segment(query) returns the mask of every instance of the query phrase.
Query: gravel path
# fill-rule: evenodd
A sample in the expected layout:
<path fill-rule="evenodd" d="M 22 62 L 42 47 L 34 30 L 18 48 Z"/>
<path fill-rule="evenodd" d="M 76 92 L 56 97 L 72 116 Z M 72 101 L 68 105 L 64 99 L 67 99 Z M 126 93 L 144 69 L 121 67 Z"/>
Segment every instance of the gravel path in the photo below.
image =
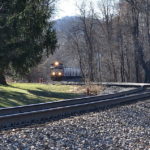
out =
<path fill-rule="evenodd" d="M 8 131 L 4 131 L 0 132 L 0 150 L 150 150 L 150 100 L 140 102 L 133 104 L 117 107 L 112 108 L 105 110 L 101 110 L 94 112 L 87 113 L 83 115 L 71 117 L 66 119 L 62 119 L 58 121 L 51 122 L 36 126 L 28 127 L 20 129 L 15 129 Z"/>

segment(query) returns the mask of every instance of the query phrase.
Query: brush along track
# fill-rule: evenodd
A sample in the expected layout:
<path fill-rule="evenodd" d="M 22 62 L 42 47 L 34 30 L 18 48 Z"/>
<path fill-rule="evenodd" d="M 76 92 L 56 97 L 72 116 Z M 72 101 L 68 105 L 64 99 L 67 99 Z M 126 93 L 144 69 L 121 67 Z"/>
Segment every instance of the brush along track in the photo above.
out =
<path fill-rule="evenodd" d="M 47 121 L 56 117 L 77 112 L 91 110 L 102 107 L 105 107 L 111 105 L 119 104 L 119 103 L 131 101 L 145 99 L 149 97 L 150 97 L 150 94 L 148 90 L 144 90 L 143 87 L 132 90 L 118 93 L 114 94 L 99 96 L 93 96 L 81 98 L 66 100 L 54 102 L 44 103 L 40 104 L 36 104 L 11 108 L 6 108 L 0 109 L 0 129 L 4 129 L 33 124 Z"/>

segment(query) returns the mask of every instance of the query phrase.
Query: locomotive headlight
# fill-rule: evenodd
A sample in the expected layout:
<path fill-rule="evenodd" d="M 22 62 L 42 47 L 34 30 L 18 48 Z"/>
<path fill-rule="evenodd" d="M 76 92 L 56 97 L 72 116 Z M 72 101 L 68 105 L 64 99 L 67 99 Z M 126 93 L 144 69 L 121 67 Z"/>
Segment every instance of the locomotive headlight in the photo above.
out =
<path fill-rule="evenodd" d="M 59 74 L 57 75 L 62 76 L 62 73 L 60 72 L 57 73 Z"/>
<path fill-rule="evenodd" d="M 54 64 L 55 66 L 59 66 L 59 62 L 57 60 Z"/>
<path fill-rule="evenodd" d="M 54 72 L 52 72 L 52 75 L 55 76 L 57 74 Z"/>

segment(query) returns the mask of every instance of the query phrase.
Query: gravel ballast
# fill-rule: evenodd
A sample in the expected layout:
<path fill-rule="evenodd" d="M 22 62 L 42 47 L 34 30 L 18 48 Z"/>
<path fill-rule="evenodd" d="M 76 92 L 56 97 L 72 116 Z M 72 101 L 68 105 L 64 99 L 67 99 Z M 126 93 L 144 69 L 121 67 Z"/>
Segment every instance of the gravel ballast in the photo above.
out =
<path fill-rule="evenodd" d="M 0 150 L 150 150 L 150 99 L 145 101 L 141 101 L 134 104 L 130 104 L 122 106 L 117 106 L 109 109 L 103 110 L 99 110 L 95 112 L 91 112 L 77 116 L 72 116 L 72 117 L 51 122 L 40 125 L 6 131 L 0 131 Z"/>

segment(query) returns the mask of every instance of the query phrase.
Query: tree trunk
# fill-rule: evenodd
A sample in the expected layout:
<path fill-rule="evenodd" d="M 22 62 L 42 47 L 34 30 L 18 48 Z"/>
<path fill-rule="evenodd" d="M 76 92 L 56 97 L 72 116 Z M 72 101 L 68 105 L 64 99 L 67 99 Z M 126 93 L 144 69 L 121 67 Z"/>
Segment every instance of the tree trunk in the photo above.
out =
<path fill-rule="evenodd" d="M 145 83 L 150 83 L 150 60 L 146 62 L 146 66 L 145 77 Z"/>
<path fill-rule="evenodd" d="M 136 10 L 133 6 L 132 11 L 133 26 L 132 33 L 134 46 L 135 60 L 136 76 L 136 82 L 141 82 L 140 77 L 141 77 L 140 74 L 140 67 L 141 65 L 144 71 L 145 74 L 146 72 L 146 65 L 144 57 L 143 47 L 140 43 L 139 38 L 139 31 L 140 33 L 139 24 L 139 18 L 140 14 L 138 10 Z"/>
<path fill-rule="evenodd" d="M 0 72 L 0 84 L 3 85 L 7 85 L 6 79 L 3 72 Z"/>

